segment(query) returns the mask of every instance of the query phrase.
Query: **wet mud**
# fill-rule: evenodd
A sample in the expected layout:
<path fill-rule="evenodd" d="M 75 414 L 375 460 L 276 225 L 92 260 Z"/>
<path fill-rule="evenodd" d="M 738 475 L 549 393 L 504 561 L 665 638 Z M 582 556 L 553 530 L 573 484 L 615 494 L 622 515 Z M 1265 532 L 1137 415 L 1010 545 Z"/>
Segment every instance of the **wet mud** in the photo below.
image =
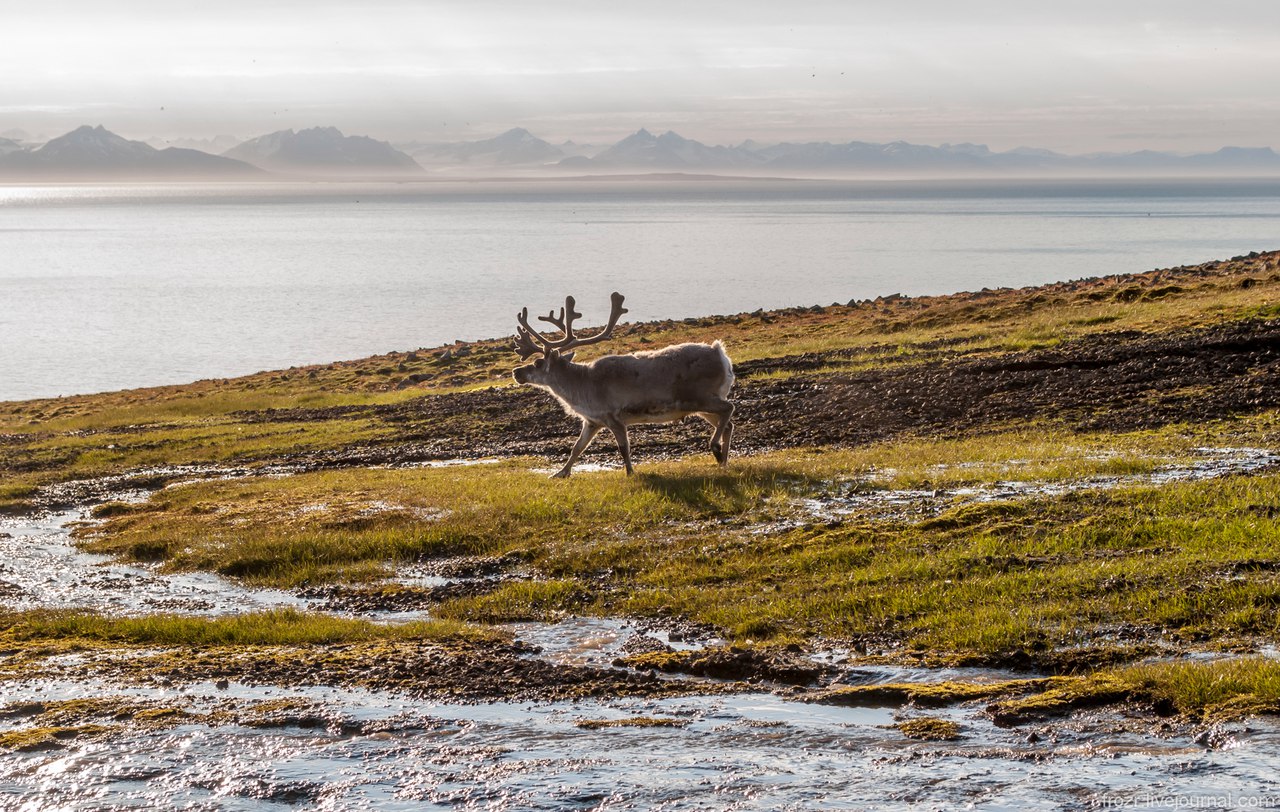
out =
<path fill-rule="evenodd" d="M 644 671 L 658 671 L 732 680 L 744 680 L 751 683 L 763 682 L 799 686 L 811 685 L 823 678 L 830 678 L 837 672 L 834 667 L 803 656 L 799 645 L 787 650 L 750 649 L 733 646 L 681 652 L 661 650 L 636 653 L 616 660 L 614 664 Z"/>
<path fill-rule="evenodd" d="M 281 648 L 218 648 L 168 651 L 152 655 L 96 658 L 90 663 L 71 664 L 60 677 L 111 679 L 127 684 L 170 686 L 207 682 L 261 686 L 317 686 L 386 691 L 420 699 L 470 702 L 513 701 L 553 701 L 599 697 L 663 697 L 719 693 L 736 689 L 734 685 L 658 678 L 648 673 L 554 661 L 535 656 L 539 650 L 519 641 L 449 644 L 408 641 Z"/>
<path fill-rule="evenodd" d="M 361 614 L 425 612 L 442 602 L 459 598 L 480 596 L 497 590 L 510 579 L 491 578 L 451 581 L 431 586 L 402 586 L 396 583 L 368 586 L 326 585 L 306 588 L 297 592 L 298 597 L 313 602 L 313 607 L 323 611 Z"/>

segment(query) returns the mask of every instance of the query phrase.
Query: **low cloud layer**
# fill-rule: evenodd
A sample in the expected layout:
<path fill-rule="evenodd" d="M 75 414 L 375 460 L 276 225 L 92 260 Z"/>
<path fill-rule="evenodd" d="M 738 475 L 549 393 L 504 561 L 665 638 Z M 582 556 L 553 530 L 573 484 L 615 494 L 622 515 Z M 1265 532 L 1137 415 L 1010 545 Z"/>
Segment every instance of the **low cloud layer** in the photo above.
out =
<path fill-rule="evenodd" d="M 1268 3 L 1075 3 L 1050 9 L 1013 2 L 962 4 L 922 2 L 909 4 L 720 2 L 623 4 L 584 2 L 518 4 L 491 2 L 228 2 L 197 6 L 138 0 L 114 3 L 66 2 L 31 6 L 8 18 L 0 35 L 0 70 L 11 80 L 0 95 L 0 131 L 17 128 L 54 135 L 83 123 L 102 123 L 131 137 L 241 135 L 324 124 L 389 139 L 456 140 L 489 135 L 520 124 L 551 140 L 611 141 L 643 125 L 721 144 L 749 137 L 764 140 L 979 141 L 1000 149 L 1026 144 L 1074 152 L 1140 149 L 1204 150 L 1227 144 L 1275 145 L 1280 105 L 1271 87 L 1280 71 L 1280 6 Z"/>

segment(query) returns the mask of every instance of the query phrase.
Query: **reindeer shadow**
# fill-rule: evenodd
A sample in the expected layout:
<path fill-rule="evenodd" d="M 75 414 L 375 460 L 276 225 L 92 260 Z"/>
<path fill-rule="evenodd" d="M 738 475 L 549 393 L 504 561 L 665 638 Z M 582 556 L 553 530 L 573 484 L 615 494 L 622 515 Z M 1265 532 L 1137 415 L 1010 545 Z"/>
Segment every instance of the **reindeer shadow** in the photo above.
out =
<path fill-rule="evenodd" d="M 780 467 L 753 467 L 749 469 L 718 469 L 711 472 L 681 475 L 637 471 L 635 478 L 637 484 L 656 492 L 671 500 L 702 511 L 726 514 L 743 512 L 761 506 L 761 496 L 783 489 L 798 496 L 815 491 L 828 483 L 816 478 Z"/>

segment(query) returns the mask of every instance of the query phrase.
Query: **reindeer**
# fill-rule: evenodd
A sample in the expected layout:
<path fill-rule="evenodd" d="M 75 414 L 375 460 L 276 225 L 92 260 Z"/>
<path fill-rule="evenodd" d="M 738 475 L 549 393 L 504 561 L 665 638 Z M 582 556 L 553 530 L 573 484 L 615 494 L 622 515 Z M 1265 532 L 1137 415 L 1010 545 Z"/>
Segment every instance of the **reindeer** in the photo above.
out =
<path fill-rule="evenodd" d="M 554 310 L 538 319 L 552 324 L 562 335 L 554 340 L 529 326 L 527 306 L 517 316 L 519 326 L 513 346 L 523 362 L 538 354 L 538 360 L 513 370 L 514 380 L 548 390 L 557 398 L 567 413 L 582 419 L 581 432 L 565 464 L 553 477 L 568 478 L 576 461 L 602 428 L 608 428 L 617 440 L 627 475 L 633 473 L 627 429 L 629 425 L 673 422 L 694 414 L 714 427 L 709 448 L 721 467 L 727 464 L 733 428 L 734 405 L 726 399 L 735 379 L 730 360 L 720 340 L 712 344 L 686 343 L 629 355 L 608 355 L 587 363 L 575 363 L 572 349 L 609 340 L 620 316 L 628 311 L 622 307 L 625 296 L 614 291 L 608 325 L 593 336 L 576 336 L 572 322 L 582 315 L 575 311 L 575 299 L 569 296 L 557 317 Z"/>

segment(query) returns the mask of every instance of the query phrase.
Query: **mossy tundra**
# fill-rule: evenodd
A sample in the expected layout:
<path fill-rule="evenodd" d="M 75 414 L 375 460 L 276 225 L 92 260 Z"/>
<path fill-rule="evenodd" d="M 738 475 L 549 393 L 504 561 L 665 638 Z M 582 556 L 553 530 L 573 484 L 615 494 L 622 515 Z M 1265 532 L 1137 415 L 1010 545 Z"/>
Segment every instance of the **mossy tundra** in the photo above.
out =
<path fill-rule="evenodd" d="M 486 590 L 443 597 L 430 609 L 437 625 L 374 631 L 353 621 L 309 616 L 212 621 L 29 614 L 5 620 L 5 637 L 25 644 L 206 646 L 363 644 L 380 637 L 490 639 L 489 624 L 581 614 L 693 623 L 742 646 L 844 647 L 854 659 L 1035 669 L 1063 682 L 956 691 L 960 699 L 995 698 L 1009 718 L 1077 706 L 1088 697 L 1151 702 L 1191 716 L 1276 709 L 1270 662 L 1134 665 L 1188 651 L 1249 651 L 1275 642 L 1280 623 L 1280 473 L 1270 455 L 1280 447 L 1280 254 L 1260 254 L 1217 263 L 1025 289 L 862 302 L 624 327 L 610 352 L 720 337 L 738 365 L 741 451 L 724 471 L 681 427 L 636 433 L 637 475 L 587 470 L 564 482 L 546 480 L 573 440 L 573 424 L 537 395 L 510 389 L 505 339 L 349 362 L 155 389 L 0 405 L 0 511 L 19 513 L 80 501 L 101 501 L 77 539 L 85 549 L 174 570 L 208 570 L 255 585 L 293 589 L 382 583 L 404 569 L 467 557 L 501 562 L 506 574 Z M 156 488 L 143 502 L 110 501 L 109 476 Z M 586 460 L 611 465 L 617 452 L 602 440 Z M 1254 464 L 1210 470 L 1209 463 L 1243 454 Z M 456 458 L 484 464 L 430 464 Z"/>

